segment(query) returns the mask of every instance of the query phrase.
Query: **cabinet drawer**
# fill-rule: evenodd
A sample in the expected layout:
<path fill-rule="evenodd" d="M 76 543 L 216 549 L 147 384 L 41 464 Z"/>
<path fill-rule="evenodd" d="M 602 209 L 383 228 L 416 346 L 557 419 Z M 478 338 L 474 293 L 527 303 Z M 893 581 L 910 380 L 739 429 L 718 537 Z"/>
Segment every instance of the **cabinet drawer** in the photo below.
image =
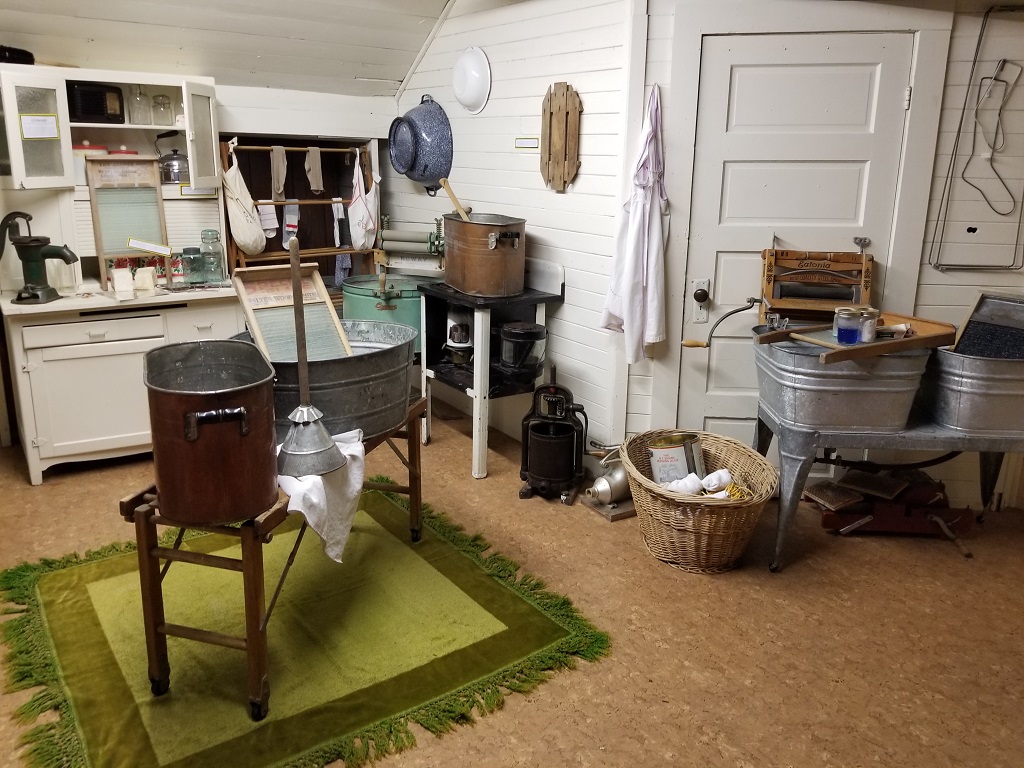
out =
<path fill-rule="evenodd" d="M 164 326 L 162 318 L 158 315 L 139 317 L 34 326 L 24 328 L 22 334 L 24 348 L 28 349 L 149 338 L 162 338 L 164 334 Z"/>

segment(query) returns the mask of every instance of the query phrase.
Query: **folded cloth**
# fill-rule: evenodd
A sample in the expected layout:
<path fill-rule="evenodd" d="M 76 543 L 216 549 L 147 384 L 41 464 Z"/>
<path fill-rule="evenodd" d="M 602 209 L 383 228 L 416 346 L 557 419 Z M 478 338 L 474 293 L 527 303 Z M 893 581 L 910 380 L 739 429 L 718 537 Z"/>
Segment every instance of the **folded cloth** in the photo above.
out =
<path fill-rule="evenodd" d="M 323 476 L 305 476 L 297 478 L 283 475 L 278 476 L 279 487 L 289 496 L 288 509 L 290 513 L 303 514 L 310 527 L 323 539 L 325 555 L 340 563 L 352 526 L 362 488 L 364 476 L 365 452 L 362 440 L 362 430 L 357 429 L 332 437 L 347 460 L 347 465 Z"/>
<path fill-rule="evenodd" d="M 698 495 L 702 493 L 704 489 L 700 479 L 695 473 L 691 473 L 684 478 L 677 479 L 664 483 L 660 483 L 661 487 L 665 488 L 670 491 L 680 493 L 691 495 Z"/>
<path fill-rule="evenodd" d="M 273 145 L 271 151 L 272 201 L 281 201 L 285 199 L 284 191 L 284 187 L 287 170 L 286 152 L 284 147 L 279 145 Z"/>

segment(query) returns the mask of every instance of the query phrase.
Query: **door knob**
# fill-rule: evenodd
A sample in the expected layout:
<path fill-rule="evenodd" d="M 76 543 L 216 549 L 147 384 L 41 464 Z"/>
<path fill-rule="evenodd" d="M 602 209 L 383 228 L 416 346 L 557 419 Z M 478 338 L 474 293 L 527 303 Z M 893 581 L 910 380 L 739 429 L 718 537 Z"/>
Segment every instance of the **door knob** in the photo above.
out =
<path fill-rule="evenodd" d="M 695 290 L 693 296 L 695 301 L 702 304 L 706 302 L 710 297 L 708 290 L 702 287 Z"/>

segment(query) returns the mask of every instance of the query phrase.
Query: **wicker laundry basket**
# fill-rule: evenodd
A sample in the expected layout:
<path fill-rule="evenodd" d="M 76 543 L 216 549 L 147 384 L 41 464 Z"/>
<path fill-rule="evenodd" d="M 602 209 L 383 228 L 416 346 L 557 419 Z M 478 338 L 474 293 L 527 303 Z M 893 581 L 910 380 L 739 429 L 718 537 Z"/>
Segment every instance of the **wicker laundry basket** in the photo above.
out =
<path fill-rule="evenodd" d="M 738 440 L 706 432 L 699 432 L 705 468 L 708 473 L 727 467 L 738 485 L 750 492 L 746 498 L 717 499 L 667 491 L 652 480 L 649 446 L 654 440 L 674 434 L 675 430 L 655 430 L 632 435 L 623 444 L 619 454 L 626 470 L 644 541 L 649 551 L 658 559 L 681 570 L 698 573 L 719 573 L 733 568 L 748 543 L 766 503 L 775 492 L 778 482 L 778 472 L 765 458 Z"/>

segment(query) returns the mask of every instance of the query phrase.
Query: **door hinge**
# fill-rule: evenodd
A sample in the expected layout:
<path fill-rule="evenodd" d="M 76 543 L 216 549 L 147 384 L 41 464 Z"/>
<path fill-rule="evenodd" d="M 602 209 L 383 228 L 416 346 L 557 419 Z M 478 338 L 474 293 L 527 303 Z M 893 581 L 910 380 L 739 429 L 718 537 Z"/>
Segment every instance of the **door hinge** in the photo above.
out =
<path fill-rule="evenodd" d="M 905 89 L 904 106 L 905 110 L 909 109 L 911 105 L 912 93 L 912 86 L 908 85 Z"/>
<path fill-rule="evenodd" d="M 36 437 L 31 440 L 32 446 L 36 448 L 42 447 L 48 444 L 50 441 L 44 438 Z"/>
<path fill-rule="evenodd" d="M 29 373 L 35 371 L 38 365 L 34 363 L 27 363 L 23 364 L 21 368 L 22 372 Z"/>

